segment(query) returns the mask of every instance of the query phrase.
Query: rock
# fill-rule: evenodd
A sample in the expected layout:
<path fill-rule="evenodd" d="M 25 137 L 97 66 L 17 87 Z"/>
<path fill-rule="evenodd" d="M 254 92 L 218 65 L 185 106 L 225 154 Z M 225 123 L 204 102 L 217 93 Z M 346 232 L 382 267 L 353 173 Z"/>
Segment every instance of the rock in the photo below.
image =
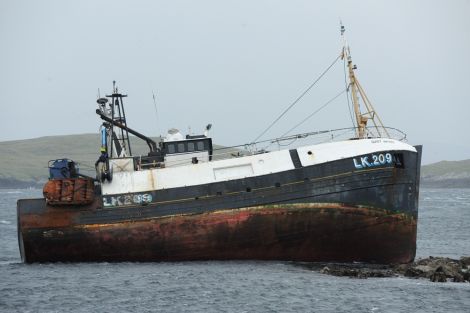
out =
<path fill-rule="evenodd" d="M 320 273 L 325 274 L 336 276 L 345 277 L 359 278 L 363 279 L 371 277 L 389 277 L 396 276 L 395 272 L 391 268 L 391 267 L 386 265 L 364 264 L 338 263 L 329 263 L 326 265 L 321 265 L 320 267 L 316 267 Z"/>
<path fill-rule="evenodd" d="M 431 257 L 423 259 L 419 259 L 414 262 L 407 264 L 388 265 L 357 263 L 312 263 L 302 265 L 308 267 L 323 274 L 356 278 L 383 277 L 392 277 L 402 275 L 406 277 L 421 278 L 425 278 L 435 282 L 444 282 L 448 281 L 457 282 L 470 282 L 470 257 L 463 257 L 459 260 L 449 259 L 451 258 L 435 257 Z"/>
<path fill-rule="evenodd" d="M 356 277 L 362 279 L 368 279 L 366 278 L 370 277 L 368 273 L 362 271 L 359 271 L 356 273 Z"/>
<path fill-rule="evenodd" d="M 470 257 L 461 257 L 460 260 L 461 266 L 464 268 L 470 268 Z"/>
<path fill-rule="evenodd" d="M 419 265 L 415 267 L 415 270 L 422 273 L 425 276 L 429 276 L 434 270 L 431 266 L 427 265 Z"/>
<path fill-rule="evenodd" d="M 447 282 L 447 277 L 442 266 L 439 266 L 431 276 L 430 279 L 433 282 Z"/>
<path fill-rule="evenodd" d="M 461 273 L 457 273 L 452 277 L 452 281 L 455 282 L 465 282 L 465 280 L 463 276 L 464 275 L 459 274 Z"/>
<path fill-rule="evenodd" d="M 394 266 L 393 270 L 401 274 L 404 274 L 408 268 L 409 266 L 409 264 L 399 264 Z"/>
<path fill-rule="evenodd" d="M 463 276 L 464 281 L 470 282 L 470 270 L 466 269 L 467 270 L 463 269 L 461 271 L 462 278 Z"/>
<path fill-rule="evenodd" d="M 404 274 L 404 276 L 408 277 L 423 278 L 429 278 L 435 270 L 433 268 L 427 265 L 417 265 L 415 266 L 411 265 L 411 266 L 407 268 Z"/>

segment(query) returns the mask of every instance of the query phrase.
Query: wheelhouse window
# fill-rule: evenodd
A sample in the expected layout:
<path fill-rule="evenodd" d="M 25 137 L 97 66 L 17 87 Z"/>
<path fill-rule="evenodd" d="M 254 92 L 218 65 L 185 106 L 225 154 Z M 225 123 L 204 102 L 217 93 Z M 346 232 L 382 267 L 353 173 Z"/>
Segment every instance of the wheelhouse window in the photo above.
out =
<path fill-rule="evenodd" d="M 168 142 L 164 144 L 164 148 L 167 154 L 186 153 L 209 151 L 211 148 L 210 139 L 204 139 L 202 140 L 193 140 L 174 142 Z"/>
<path fill-rule="evenodd" d="M 198 141 L 197 144 L 197 149 L 198 151 L 202 151 L 206 150 L 204 148 L 204 142 L 202 141 Z"/>
<path fill-rule="evenodd" d="M 188 142 L 188 152 L 194 152 L 195 150 L 195 143 L 193 142 Z"/>

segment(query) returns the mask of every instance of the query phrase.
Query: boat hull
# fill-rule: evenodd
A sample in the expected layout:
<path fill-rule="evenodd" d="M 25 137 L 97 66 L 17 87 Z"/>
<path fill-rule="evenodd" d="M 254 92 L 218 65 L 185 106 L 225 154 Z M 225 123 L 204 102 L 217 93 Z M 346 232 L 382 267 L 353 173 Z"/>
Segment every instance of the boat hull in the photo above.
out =
<path fill-rule="evenodd" d="M 269 260 L 316 261 L 398 263 L 406 263 L 414 260 L 416 245 L 416 219 L 405 214 L 390 212 L 381 208 L 359 207 L 352 207 L 337 203 L 295 204 L 273 205 L 218 211 L 204 214 L 171 216 L 134 222 L 130 221 L 108 224 L 85 225 L 73 227 L 59 227 L 53 230 L 33 229 L 23 233 L 25 260 L 29 262 L 70 261 L 173 261 L 246 259 Z"/>
<path fill-rule="evenodd" d="M 105 196 L 96 198 L 92 204 L 85 206 L 50 206 L 42 199 L 18 200 L 18 232 L 22 259 L 26 262 L 134 261 L 173 261 L 246 259 L 261 260 L 408 263 L 415 258 L 419 186 L 420 146 L 417 152 L 402 152 L 404 166 L 389 165 L 372 169 L 354 170 L 353 159 L 345 159 L 286 172 L 232 182 L 224 187 L 243 190 L 239 192 L 227 190 L 220 194 L 218 185 L 199 186 L 184 189 L 155 191 L 151 197 L 162 201 L 130 206 L 115 200 L 115 207 L 105 207 L 108 200 Z M 248 190 L 247 185 L 257 187 Z"/>

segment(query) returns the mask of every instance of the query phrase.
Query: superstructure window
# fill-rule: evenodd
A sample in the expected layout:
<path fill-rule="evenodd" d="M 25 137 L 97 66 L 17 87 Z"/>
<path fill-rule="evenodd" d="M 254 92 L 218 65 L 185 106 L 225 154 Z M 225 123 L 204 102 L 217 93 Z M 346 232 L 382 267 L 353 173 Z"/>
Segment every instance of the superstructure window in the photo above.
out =
<path fill-rule="evenodd" d="M 202 141 L 198 141 L 197 144 L 197 150 L 200 151 L 204 151 L 204 142 Z"/>
<path fill-rule="evenodd" d="M 195 151 L 195 146 L 194 142 L 188 142 L 188 151 L 191 152 Z"/>
<path fill-rule="evenodd" d="M 182 153 L 188 153 L 204 151 L 210 151 L 211 147 L 211 143 L 210 140 L 205 139 L 203 140 L 192 140 L 173 142 L 168 142 L 164 143 L 165 153 L 169 154 Z"/>

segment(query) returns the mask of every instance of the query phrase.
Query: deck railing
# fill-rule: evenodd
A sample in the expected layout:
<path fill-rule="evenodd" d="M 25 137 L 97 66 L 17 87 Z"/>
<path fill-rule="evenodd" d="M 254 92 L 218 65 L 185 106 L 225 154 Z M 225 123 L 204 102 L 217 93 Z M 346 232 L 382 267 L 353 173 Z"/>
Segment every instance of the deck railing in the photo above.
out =
<path fill-rule="evenodd" d="M 292 149 L 303 146 L 332 142 L 350 140 L 357 140 L 357 128 L 344 128 L 328 130 L 309 132 L 282 137 L 245 144 L 234 146 L 218 148 L 213 150 L 212 160 L 220 160 L 240 157 L 258 154 L 267 153 L 284 149 Z M 406 141 L 406 134 L 398 129 L 389 127 L 377 127 L 373 126 L 366 129 L 364 138 L 382 138 L 393 139 L 401 141 Z M 176 161 L 167 161 L 164 167 L 176 166 L 191 163 L 193 159 L 193 153 L 184 153 L 188 156 Z M 149 164 L 142 164 L 141 169 L 162 166 L 163 165 L 154 162 Z"/>

